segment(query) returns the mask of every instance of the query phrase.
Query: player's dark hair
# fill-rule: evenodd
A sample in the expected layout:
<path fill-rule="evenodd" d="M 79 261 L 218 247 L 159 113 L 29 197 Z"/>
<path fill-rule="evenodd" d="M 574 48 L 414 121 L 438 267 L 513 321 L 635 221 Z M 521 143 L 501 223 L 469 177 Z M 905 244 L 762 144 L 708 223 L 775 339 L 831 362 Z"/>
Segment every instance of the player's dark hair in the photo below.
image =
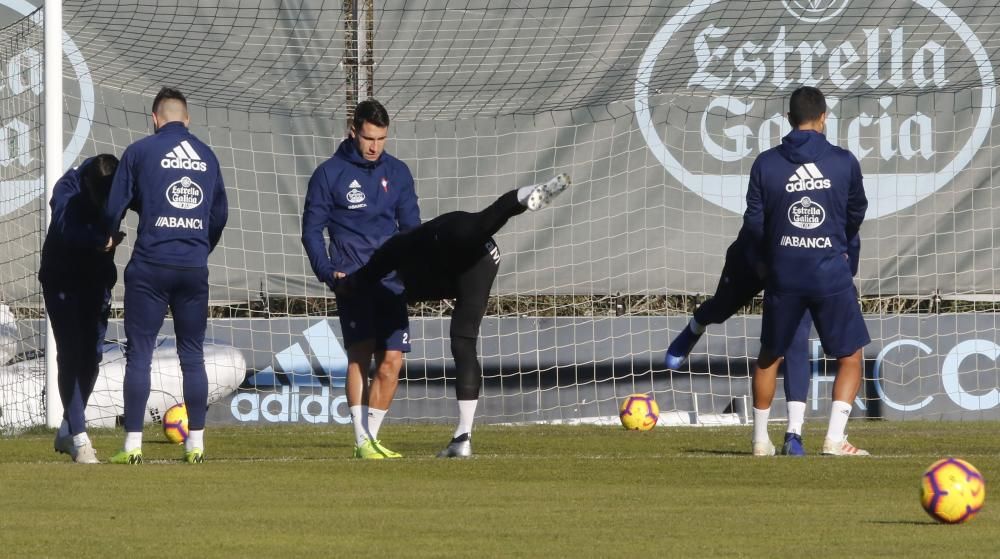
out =
<path fill-rule="evenodd" d="M 359 103 L 354 111 L 353 120 L 353 128 L 356 132 L 360 132 L 365 122 L 367 122 L 378 127 L 385 128 L 389 126 L 390 119 L 387 111 L 381 103 L 374 99 L 369 99 Z"/>
<path fill-rule="evenodd" d="M 827 107 L 824 96 L 820 90 L 814 87 L 808 86 L 802 86 L 795 90 L 790 96 L 788 118 L 790 123 L 794 128 L 806 123 L 818 120 L 821 114 L 827 112 Z"/>
<path fill-rule="evenodd" d="M 113 178 L 119 163 L 118 158 L 110 154 L 98 154 L 81 172 L 81 189 L 86 192 L 91 202 L 98 208 L 103 208 L 108 200 Z"/>
<path fill-rule="evenodd" d="M 187 104 L 186 97 L 179 90 L 168 87 L 163 87 L 154 98 L 152 106 L 152 112 L 157 113 L 160 103 L 166 100 L 172 99 L 180 101 L 186 108 Z"/>

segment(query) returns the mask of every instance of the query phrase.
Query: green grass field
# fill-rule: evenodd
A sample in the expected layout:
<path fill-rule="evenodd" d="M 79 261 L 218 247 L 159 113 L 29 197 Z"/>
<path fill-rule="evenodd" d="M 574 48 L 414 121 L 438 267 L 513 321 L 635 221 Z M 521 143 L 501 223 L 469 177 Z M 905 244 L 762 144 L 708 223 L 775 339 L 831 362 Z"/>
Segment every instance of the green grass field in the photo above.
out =
<path fill-rule="evenodd" d="M 1000 553 L 1000 511 L 988 498 L 982 514 L 963 526 L 936 525 L 921 509 L 918 498 L 920 473 L 935 459 L 952 454 L 977 465 L 989 484 L 1000 471 L 1000 423 L 911 423 L 859 422 L 851 424 L 851 440 L 876 455 L 870 458 L 755 458 L 749 455 L 749 428 L 658 428 L 649 433 L 632 433 L 609 427 L 478 427 L 474 440 L 474 459 L 442 460 L 433 457 L 452 434 L 448 425 L 385 426 L 382 440 L 407 457 L 396 461 L 352 461 L 349 428 L 217 428 L 207 432 L 207 463 L 196 467 L 180 463 L 181 447 L 165 443 L 161 433 L 149 430 L 144 448 L 147 463 L 140 466 L 78 466 L 52 451 L 52 432 L 40 431 L 0 440 L 0 557 L 196 556 L 201 557 L 626 557 L 997 557 Z M 105 459 L 121 444 L 121 431 L 93 432 L 100 458 Z M 805 434 L 807 452 L 818 454 L 825 422 L 815 421 Z M 779 441 L 780 427 L 774 426 L 771 438 Z"/>

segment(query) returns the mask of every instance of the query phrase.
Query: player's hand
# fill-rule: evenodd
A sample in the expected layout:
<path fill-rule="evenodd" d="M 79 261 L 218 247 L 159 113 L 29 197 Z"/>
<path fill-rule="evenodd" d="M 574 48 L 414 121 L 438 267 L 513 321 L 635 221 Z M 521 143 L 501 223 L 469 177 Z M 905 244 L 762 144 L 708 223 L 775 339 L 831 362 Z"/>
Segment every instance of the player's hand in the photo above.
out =
<path fill-rule="evenodd" d="M 346 273 L 336 271 L 331 274 L 331 280 L 328 285 L 337 297 L 350 296 L 352 293 L 347 281 L 348 277 Z"/>

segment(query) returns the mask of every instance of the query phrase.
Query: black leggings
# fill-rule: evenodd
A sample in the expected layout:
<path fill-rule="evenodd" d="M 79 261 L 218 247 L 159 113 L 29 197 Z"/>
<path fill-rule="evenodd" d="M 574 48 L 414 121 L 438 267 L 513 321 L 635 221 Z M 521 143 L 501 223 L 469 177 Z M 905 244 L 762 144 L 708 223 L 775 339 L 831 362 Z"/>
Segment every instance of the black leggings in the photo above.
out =
<path fill-rule="evenodd" d="M 517 200 L 517 190 L 512 190 L 501 196 L 485 209 L 474 213 L 458 211 L 441 215 L 408 232 L 397 234 L 384 243 L 358 272 L 358 281 L 368 286 L 396 269 L 402 277 L 408 301 L 413 302 L 447 299 L 456 299 L 450 327 L 451 346 L 457 375 L 456 395 L 459 400 L 474 400 L 478 398 L 482 377 L 482 371 L 477 352 L 477 341 L 482 320 L 486 311 L 489 294 L 499 268 L 500 252 L 492 238 L 511 218 L 524 212 L 527 208 Z"/>

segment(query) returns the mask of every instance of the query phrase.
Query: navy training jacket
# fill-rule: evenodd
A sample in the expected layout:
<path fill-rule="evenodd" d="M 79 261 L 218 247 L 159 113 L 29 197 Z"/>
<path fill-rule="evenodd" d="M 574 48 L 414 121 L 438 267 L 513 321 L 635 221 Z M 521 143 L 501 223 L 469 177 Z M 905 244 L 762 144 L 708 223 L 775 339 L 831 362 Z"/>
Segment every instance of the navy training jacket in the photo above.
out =
<path fill-rule="evenodd" d="M 185 267 L 203 267 L 207 265 L 208 256 L 220 239 L 228 217 L 228 203 L 219 162 L 212 150 L 197 138 L 180 122 L 169 122 L 161 127 L 152 135 L 134 142 L 124 152 L 114 178 L 104 220 L 106 233 L 117 231 L 125 209 L 129 207 L 139 214 L 139 222 L 132 257 L 148 263 Z"/>
<path fill-rule="evenodd" d="M 413 178 L 408 167 L 401 161 L 385 152 L 375 161 L 367 161 L 358 150 L 352 138 L 346 138 L 339 146 L 336 152 L 316 169 L 309 181 L 302 218 L 302 242 L 313 270 L 319 280 L 331 286 L 333 271 L 352 273 L 365 264 L 376 249 L 395 233 L 412 229 L 420 225 L 420 218 Z M 402 293 L 403 287 L 395 272 L 382 278 L 382 283 L 395 293 Z M 330 242 L 327 248 L 324 231 L 328 234 Z"/>
<path fill-rule="evenodd" d="M 751 168 L 744 225 L 764 256 L 768 268 L 767 289 L 779 293 L 819 296 L 832 295 L 853 287 L 852 264 L 845 256 L 850 250 L 848 239 L 854 240 L 864 219 L 868 203 L 865 195 L 860 164 L 850 152 L 830 143 L 818 132 L 796 130 L 784 137 L 781 144 L 760 154 Z"/>
<path fill-rule="evenodd" d="M 759 247 L 748 232 L 747 227 L 742 226 L 736 239 L 726 250 L 726 262 L 731 265 L 742 269 L 743 273 L 747 275 L 757 274 L 756 268 L 758 263 L 764 263 L 758 252 Z M 859 270 L 861 242 L 860 233 L 849 239 L 847 254 L 852 276 L 856 276 Z"/>
<path fill-rule="evenodd" d="M 108 238 L 102 227 L 102 208 L 98 208 L 91 202 L 88 194 L 82 190 L 81 178 L 84 170 L 94 159 L 89 157 L 77 167 L 69 170 L 56 182 L 50 202 L 51 210 L 51 220 L 43 245 L 38 278 L 42 284 L 82 288 L 113 287 L 117 279 L 117 272 L 114 260 L 114 253 L 103 250 Z"/>

